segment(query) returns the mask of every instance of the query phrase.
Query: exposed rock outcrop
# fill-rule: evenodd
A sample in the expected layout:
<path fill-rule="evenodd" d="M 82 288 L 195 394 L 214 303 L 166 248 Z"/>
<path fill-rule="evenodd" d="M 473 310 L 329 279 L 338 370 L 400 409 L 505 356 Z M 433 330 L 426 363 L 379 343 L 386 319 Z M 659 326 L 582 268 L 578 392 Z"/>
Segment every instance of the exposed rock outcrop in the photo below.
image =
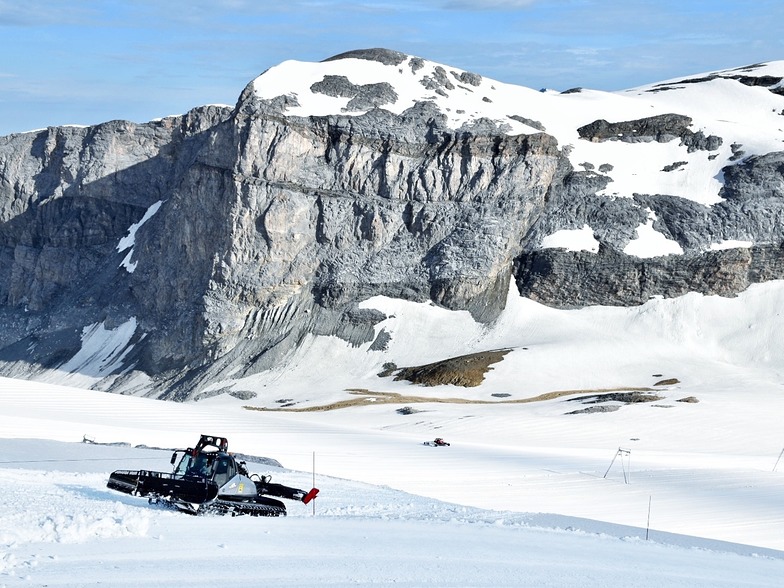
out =
<path fill-rule="evenodd" d="M 660 142 L 666 142 L 676 139 L 680 139 L 680 143 L 687 146 L 689 152 L 696 150 L 716 151 L 722 144 L 722 139 L 714 135 L 706 136 L 701 131 L 695 132 L 690 129 L 693 120 L 687 116 L 672 113 L 636 120 L 615 122 L 611 123 L 603 119 L 597 120 L 576 130 L 582 139 L 593 141 L 620 141 L 629 143 L 655 141 Z"/>
<path fill-rule="evenodd" d="M 724 169 L 723 201 L 710 207 L 672 196 L 656 195 L 636 195 L 632 198 L 610 200 L 595 195 L 607 184 L 607 178 L 590 172 L 560 171 L 549 195 L 547 207 L 532 235 L 528 248 L 517 260 L 515 274 L 520 294 L 547 304 L 567 308 L 598 304 L 626 306 L 642 304 L 654 296 L 675 297 L 694 291 L 710 295 L 733 296 L 755 283 L 784 278 L 784 258 L 782 254 L 784 229 L 784 151 L 752 158 Z M 636 236 L 636 228 L 645 223 L 647 210 L 654 211 L 657 220 L 652 224 L 657 232 L 678 243 L 685 253 L 681 256 L 663 256 L 645 259 L 622 252 Z M 600 244 L 598 253 L 535 248 L 536 240 L 565 226 L 577 227 L 591 225 Z M 747 242 L 754 246 L 711 250 L 711 245 L 727 241 Z"/>

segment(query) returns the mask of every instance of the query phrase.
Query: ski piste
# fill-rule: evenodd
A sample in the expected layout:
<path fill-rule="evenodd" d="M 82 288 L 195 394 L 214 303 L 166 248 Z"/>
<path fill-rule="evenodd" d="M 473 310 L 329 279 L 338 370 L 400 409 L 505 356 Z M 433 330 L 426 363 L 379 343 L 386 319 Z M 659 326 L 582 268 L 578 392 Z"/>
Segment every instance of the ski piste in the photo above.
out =
<path fill-rule="evenodd" d="M 170 473 L 145 470 L 118 470 L 112 473 L 106 487 L 131 495 L 147 497 L 150 503 L 163 504 L 190 514 L 202 514 L 207 513 L 260 516 L 286 516 L 286 507 L 284 503 L 271 496 L 308 503 L 315 498 L 319 491 L 316 487 L 308 491 L 270 482 L 270 476 L 249 475 L 245 461 L 238 461 L 228 451 L 228 442 L 227 438 L 210 435 L 202 435 L 195 448 L 174 451 L 170 460 L 174 470 Z"/>

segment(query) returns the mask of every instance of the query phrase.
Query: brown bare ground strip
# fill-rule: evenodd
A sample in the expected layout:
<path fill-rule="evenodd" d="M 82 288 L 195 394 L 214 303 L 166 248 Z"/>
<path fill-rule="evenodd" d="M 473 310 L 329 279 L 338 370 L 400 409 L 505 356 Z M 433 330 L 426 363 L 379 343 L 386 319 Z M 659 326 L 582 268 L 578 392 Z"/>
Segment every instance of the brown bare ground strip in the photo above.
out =
<path fill-rule="evenodd" d="M 350 394 L 360 396 L 360 398 L 349 399 L 324 405 L 295 408 L 273 408 L 244 406 L 246 410 L 284 412 L 317 412 L 337 410 L 351 407 L 384 404 L 409 404 L 432 403 L 463 404 L 521 404 L 549 400 L 565 396 L 580 394 L 590 394 L 631 391 L 644 392 L 650 392 L 654 390 L 646 387 L 624 387 L 620 388 L 606 388 L 554 391 L 529 398 L 505 400 L 481 400 L 458 398 L 439 398 L 403 395 L 398 393 L 388 392 L 379 392 L 362 389 L 351 389 L 347 390 Z"/>

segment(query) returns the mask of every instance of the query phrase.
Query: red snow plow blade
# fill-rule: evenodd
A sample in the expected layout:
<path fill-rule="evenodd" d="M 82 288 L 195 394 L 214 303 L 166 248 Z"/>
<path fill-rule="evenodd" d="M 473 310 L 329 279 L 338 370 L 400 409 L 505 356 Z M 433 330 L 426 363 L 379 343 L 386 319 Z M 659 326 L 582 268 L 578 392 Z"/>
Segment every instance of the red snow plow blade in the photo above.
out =
<path fill-rule="evenodd" d="M 302 503 L 307 504 L 311 501 L 318 495 L 319 491 L 319 489 L 314 487 L 302 498 Z"/>

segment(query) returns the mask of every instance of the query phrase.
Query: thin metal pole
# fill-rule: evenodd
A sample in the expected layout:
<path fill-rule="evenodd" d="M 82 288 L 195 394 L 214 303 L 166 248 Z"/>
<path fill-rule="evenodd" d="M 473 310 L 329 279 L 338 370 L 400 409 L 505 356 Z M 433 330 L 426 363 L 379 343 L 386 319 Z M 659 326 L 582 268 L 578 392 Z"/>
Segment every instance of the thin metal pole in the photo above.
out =
<path fill-rule="evenodd" d="M 651 504 L 652 496 L 649 496 L 649 500 L 648 513 L 646 531 L 646 542 L 649 538 L 650 520 L 651 508 Z"/>
<path fill-rule="evenodd" d="M 627 466 L 628 474 L 626 477 L 626 484 L 630 484 L 631 467 L 630 466 L 630 451 L 627 451 L 626 455 L 627 457 Z"/>
<path fill-rule="evenodd" d="M 313 453 L 313 459 L 312 484 L 312 488 L 315 488 L 315 474 L 316 468 L 315 464 L 316 460 L 316 455 L 314 450 Z M 312 515 L 315 516 L 315 501 L 316 503 L 315 497 L 312 501 Z"/>
<path fill-rule="evenodd" d="M 623 452 L 622 454 L 620 449 L 619 448 L 619 452 L 621 455 L 621 462 L 623 475 L 624 479 L 624 483 L 627 484 L 629 483 L 627 475 L 626 466 L 624 459 L 624 455 Z"/>
<path fill-rule="evenodd" d="M 783 448 L 781 453 L 780 453 L 772 471 L 775 472 L 779 462 L 781 459 L 782 455 L 784 455 L 784 450 Z"/>
<path fill-rule="evenodd" d="M 609 472 L 612 467 L 612 466 L 620 451 L 620 448 L 615 454 L 612 460 L 610 465 L 604 475 L 603 478 L 606 478 L 609 473 Z"/>

